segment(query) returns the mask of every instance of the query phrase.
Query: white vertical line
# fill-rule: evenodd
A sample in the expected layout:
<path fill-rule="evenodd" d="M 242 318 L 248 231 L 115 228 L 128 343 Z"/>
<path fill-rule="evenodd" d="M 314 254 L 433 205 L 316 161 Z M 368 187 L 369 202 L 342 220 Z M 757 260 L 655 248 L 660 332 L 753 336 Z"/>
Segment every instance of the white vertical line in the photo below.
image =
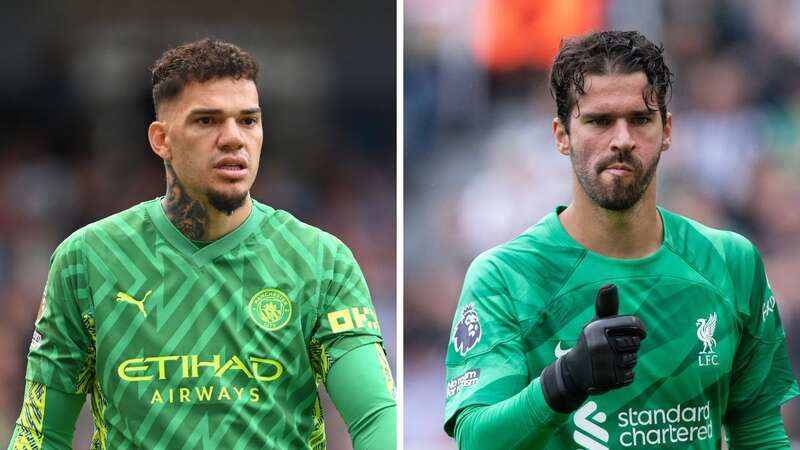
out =
<path fill-rule="evenodd" d="M 403 42 L 403 0 L 396 0 L 396 7 L 396 156 L 396 328 L 396 350 L 397 400 L 397 450 L 403 450 L 404 396 L 404 379 L 403 304 L 403 284 L 404 280 L 403 259 L 404 252 L 403 217 L 403 188 L 404 184 L 403 171 L 404 152 L 403 147 Z"/>

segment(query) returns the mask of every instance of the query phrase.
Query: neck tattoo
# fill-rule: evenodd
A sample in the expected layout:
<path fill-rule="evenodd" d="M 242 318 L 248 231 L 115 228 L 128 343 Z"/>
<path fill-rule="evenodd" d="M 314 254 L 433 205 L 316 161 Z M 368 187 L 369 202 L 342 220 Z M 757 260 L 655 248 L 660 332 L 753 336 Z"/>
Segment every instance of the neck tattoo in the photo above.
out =
<path fill-rule="evenodd" d="M 167 192 L 165 206 L 165 212 L 172 223 L 188 238 L 192 240 L 201 240 L 205 233 L 207 228 L 208 217 L 206 209 L 201 202 L 190 197 L 182 184 L 178 178 L 172 166 L 169 162 L 165 162 L 167 181 Z"/>

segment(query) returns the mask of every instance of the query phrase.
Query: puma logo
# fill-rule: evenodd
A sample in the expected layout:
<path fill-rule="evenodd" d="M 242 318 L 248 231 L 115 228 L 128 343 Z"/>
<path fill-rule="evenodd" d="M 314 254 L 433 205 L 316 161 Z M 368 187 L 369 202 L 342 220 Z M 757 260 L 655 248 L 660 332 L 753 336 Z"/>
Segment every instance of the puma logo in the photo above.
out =
<path fill-rule="evenodd" d="M 138 300 L 126 293 L 121 291 L 117 293 L 116 297 L 116 301 L 128 303 L 135 305 L 141 311 L 145 318 L 148 316 L 144 308 L 144 302 L 147 298 L 152 292 L 152 290 L 147 291 L 142 300 Z"/>

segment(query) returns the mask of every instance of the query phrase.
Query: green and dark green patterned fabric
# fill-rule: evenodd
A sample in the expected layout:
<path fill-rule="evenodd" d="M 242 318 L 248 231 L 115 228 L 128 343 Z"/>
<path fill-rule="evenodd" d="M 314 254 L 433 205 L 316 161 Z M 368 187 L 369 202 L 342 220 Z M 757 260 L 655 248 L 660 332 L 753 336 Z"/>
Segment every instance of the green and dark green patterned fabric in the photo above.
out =
<path fill-rule="evenodd" d="M 613 259 L 588 251 L 571 238 L 558 219 L 559 208 L 518 237 L 479 256 L 468 270 L 448 346 L 445 429 L 452 437 L 459 412 L 474 406 L 493 405 L 508 399 L 536 382 L 543 368 L 574 346 L 583 326 L 593 319 L 598 288 L 613 282 L 619 290 L 619 314 L 639 315 L 647 329 L 647 338 L 641 344 L 633 385 L 590 398 L 535 448 L 558 449 L 677 448 L 720 449 L 722 426 L 735 426 L 772 413 L 778 405 L 800 394 L 789 361 L 777 306 L 759 254 L 750 242 L 735 233 L 715 230 L 660 208 L 664 229 L 663 244 L 653 255 L 639 259 Z"/>
<path fill-rule="evenodd" d="M 80 229 L 61 244 L 53 255 L 43 303 L 43 314 L 37 322 L 26 377 L 33 386 L 46 386 L 66 393 L 91 395 L 95 429 L 92 449 L 239 449 L 262 448 L 289 449 L 325 449 L 325 436 L 317 385 L 325 381 L 330 367 L 347 352 L 366 345 L 382 343 L 379 327 L 364 278 L 350 251 L 336 238 L 285 213 L 254 201 L 250 217 L 233 232 L 201 248 L 182 235 L 167 218 L 157 198 Z"/>
<path fill-rule="evenodd" d="M 12 450 L 36 450 L 42 448 L 43 444 L 43 420 L 45 409 L 46 388 L 43 384 L 27 382 L 25 390 L 23 407 L 18 421 L 21 425 L 17 433 L 12 438 L 13 445 Z"/>

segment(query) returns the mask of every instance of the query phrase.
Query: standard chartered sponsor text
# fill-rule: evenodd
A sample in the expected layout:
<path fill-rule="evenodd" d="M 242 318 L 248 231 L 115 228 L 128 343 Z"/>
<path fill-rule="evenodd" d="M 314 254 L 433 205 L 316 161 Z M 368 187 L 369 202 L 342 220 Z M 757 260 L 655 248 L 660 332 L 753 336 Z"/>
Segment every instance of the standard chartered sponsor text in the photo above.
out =
<path fill-rule="evenodd" d="M 620 429 L 619 441 L 622 446 L 627 447 L 662 445 L 673 443 L 683 443 L 711 439 L 713 435 L 713 425 L 710 412 L 710 401 L 702 406 L 686 406 L 682 404 L 666 409 L 658 409 L 636 410 L 630 408 L 621 412 L 617 416 Z"/>

